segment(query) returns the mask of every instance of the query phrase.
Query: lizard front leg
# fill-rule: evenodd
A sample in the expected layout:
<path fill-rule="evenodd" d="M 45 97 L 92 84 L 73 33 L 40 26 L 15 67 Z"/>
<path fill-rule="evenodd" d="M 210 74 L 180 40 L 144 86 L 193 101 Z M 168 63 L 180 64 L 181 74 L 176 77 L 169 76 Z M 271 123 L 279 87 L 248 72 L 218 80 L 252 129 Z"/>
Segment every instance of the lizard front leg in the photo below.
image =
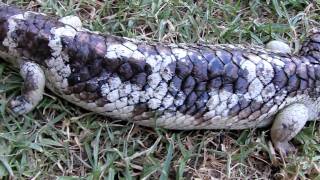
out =
<path fill-rule="evenodd" d="M 45 84 L 45 76 L 43 71 L 40 67 L 39 65 L 29 61 L 23 60 L 22 59 L 20 66 L 20 73 L 24 81 L 24 82 L 21 95 L 18 96 L 12 99 L 9 103 L 9 108 L 14 112 L 18 114 L 24 114 L 29 112 L 42 100 Z"/>
<path fill-rule="evenodd" d="M 294 151 L 294 147 L 289 143 L 290 140 L 297 135 L 304 126 L 309 118 L 309 111 L 307 107 L 303 104 L 297 103 L 291 105 L 287 107 L 277 114 L 274 120 L 271 130 L 271 138 L 274 145 L 277 150 L 284 155 Z"/>

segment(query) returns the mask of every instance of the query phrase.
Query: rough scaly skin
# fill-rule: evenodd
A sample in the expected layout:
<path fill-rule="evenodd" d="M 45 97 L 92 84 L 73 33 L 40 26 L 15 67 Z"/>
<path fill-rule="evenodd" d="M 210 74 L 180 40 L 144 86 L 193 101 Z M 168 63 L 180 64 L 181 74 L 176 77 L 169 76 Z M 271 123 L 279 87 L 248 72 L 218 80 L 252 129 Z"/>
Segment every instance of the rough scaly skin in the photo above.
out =
<path fill-rule="evenodd" d="M 85 109 L 92 111 L 117 119 L 128 120 L 146 126 L 158 126 L 170 129 L 239 129 L 269 126 L 274 119 L 272 130 L 272 139 L 277 148 L 284 152 L 289 149 L 288 142 L 303 126 L 307 120 L 313 120 L 318 118 L 319 111 L 320 59 L 320 33 L 314 33 L 310 36 L 310 40 L 303 45 L 300 55 L 296 56 L 281 52 L 274 52 L 257 47 L 248 47 L 228 45 L 184 44 L 166 44 L 143 42 L 125 38 L 108 35 L 104 36 L 80 28 L 76 28 L 39 13 L 26 12 L 13 7 L 0 4 L 0 56 L 15 65 L 28 69 L 29 65 L 43 69 L 44 75 L 30 75 L 32 80 L 24 79 L 30 86 L 29 95 L 23 92 L 22 96 L 27 96 L 27 102 L 19 102 L 21 107 L 24 103 L 33 106 L 22 112 L 20 108 L 12 109 L 19 113 L 25 113 L 33 108 L 39 100 L 35 95 L 43 90 L 41 83 L 45 81 L 48 88 L 61 97 Z M 17 102 L 12 100 L 11 104 L 14 108 Z M 27 73 L 21 68 L 22 75 Z M 34 74 L 42 72 L 38 69 Z M 290 113 L 297 114 L 289 117 Z"/>

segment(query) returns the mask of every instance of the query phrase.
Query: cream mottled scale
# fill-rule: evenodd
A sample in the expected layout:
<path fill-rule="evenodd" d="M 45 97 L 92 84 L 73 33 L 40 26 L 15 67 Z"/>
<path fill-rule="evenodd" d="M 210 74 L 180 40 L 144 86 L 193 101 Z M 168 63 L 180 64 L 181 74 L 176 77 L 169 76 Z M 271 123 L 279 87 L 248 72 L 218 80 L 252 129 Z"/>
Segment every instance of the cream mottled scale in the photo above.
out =
<path fill-rule="evenodd" d="M 165 44 L 139 41 L 132 39 L 108 35 L 104 36 L 86 29 L 82 28 L 80 20 L 75 17 L 66 17 L 59 20 L 39 13 L 24 11 L 11 6 L 0 4 L 0 57 L 19 67 L 25 83 L 22 95 L 10 101 L 9 106 L 15 112 L 23 114 L 32 110 L 42 98 L 44 83 L 52 91 L 64 99 L 85 109 L 116 119 L 128 120 L 144 126 L 157 126 L 170 129 L 238 129 L 264 127 L 272 124 L 271 137 L 274 144 L 282 153 L 292 149 L 288 142 L 297 134 L 308 120 L 318 119 L 320 110 L 319 88 L 320 84 L 320 33 L 313 31 L 298 55 L 292 55 L 288 46 L 283 43 L 274 41 L 265 49 L 258 47 L 246 47 L 239 45 L 181 44 Z"/>

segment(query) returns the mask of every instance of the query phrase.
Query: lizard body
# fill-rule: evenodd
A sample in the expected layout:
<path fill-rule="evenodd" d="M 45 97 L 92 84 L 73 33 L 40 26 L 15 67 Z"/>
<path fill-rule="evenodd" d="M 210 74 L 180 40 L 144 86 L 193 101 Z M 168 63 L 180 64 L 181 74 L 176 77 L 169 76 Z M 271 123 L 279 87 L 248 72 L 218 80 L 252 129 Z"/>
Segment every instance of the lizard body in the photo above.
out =
<path fill-rule="evenodd" d="M 16 97 L 9 103 L 12 110 L 20 115 L 32 110 L 41 100 L 45 85 L 55 93 L 64 99 L 85 109 L 116 119 L 128 120 L 144 126 L 157 126 L 170 129 L 242 129 L 268 126 L 272 123 L 271 137 L 276 147 L 281 151 L 285 152 L 290 149 L 289 141 L 299 132 L 307 121 L 317 119 L 320 111 L 320 88 L 320 33 L 314 32 L 305 43 L 298 55 L 255 47 L 247 47 L 239 45 L 175 44 L 165 44 L 139 41 L 122 37 L 103 35 L 77 27 L 73 27 L 56 19 L 39 13 L 24 11 L 14 7 L 0 4 L 0 56 L 19 68 L 25 82 L 21 96 Z"/>

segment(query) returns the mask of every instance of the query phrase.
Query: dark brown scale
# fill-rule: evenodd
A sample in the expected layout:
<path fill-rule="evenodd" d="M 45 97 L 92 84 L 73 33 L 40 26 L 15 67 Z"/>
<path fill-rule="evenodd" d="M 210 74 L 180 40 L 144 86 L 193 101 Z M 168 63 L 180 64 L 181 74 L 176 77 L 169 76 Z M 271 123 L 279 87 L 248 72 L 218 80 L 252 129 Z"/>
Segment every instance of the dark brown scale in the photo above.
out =
<path fill-rule="evenodd" d="M 196 84 L 195 91 L 197 91 L 201 92 L 206 91 L 207 82 L 206 81 L 204 82 L 200 82 Z"/>
<path fill-rule="evenodd" d="M 309 79 L 308 78 L 308 73 L 306 64 L 302 63 L 297 67 L 297 73 L 299 77 L 305 80 Z"/>
<path fill-rule="evenodd" d="M 107 81 L 111 75 L 111 74 L 107 72 L 104 70 L 100 73 L 100 75 L 90 80 L 92 80 L 97 79 L 99 86 L 101 86 L 106 83 L 107 83 Z"/>
<path fill-rule="evenodd" d="M 71 74 L 70 75 L 68 78 L 68 82 L 70 86 L 76 85 L 77 84 L 81 82 L 82 82 L 80 76 L 80 74 L 79 73 L 75 73 L 75 72 Z"/>
<path fill-rule="evenodd" d="M 108 100 L 104 98 L 100 98 L 95 101 L 95 102 L 98 107 L 102 107 L 109 102 L 108 101 Z"/>
<path fill-rule="evenodd" d="M 109 36 L 105 36 L 105 40 L 107 45 L 110 44 L 120 44 L 124 43 L 124 39 L 123 38 L 111 35 L 107 35 Z"/>
<path fill-rule="evenodd" d="M 288 77 L 289 77 L 295 74 L 296 72 L 296 65 L 294 63 L 290 62 L 288 63 L 286 63 L 284 67 L 284 71 Z"/>
<path fill-rule="evenodd" d="M 310 41 L 320 43 L 320 33 L 318 32 L 316 33 L 311 35 L 310 37 Z"/>
<path fill-rule="evenodd" d="M 42 16 L 35 16 L 33 23 L 37 28 L 37 29 L 41 30 L 40 31 L 44 29 L 46 21 L 48 21 L 48 17 Z"/>
<path fill-rule="evenodd" d="M 224 73 L 224 65 L 218 57 L 214 56 L 212 56 L 212 59 L 208 60 L 209 64 L 208 62 L 208 75 L 210 79 L 220 76 L 222 76 Z"/>
<path fill-rule="evenodd" d="M 295 91 L 293 92 L 288 93 L 288 96 L 293 97 L 299 94 L 297 93 L 299 92 Z"/>
<path fill-rule="evenodd" d="M 0 41 L 3 42 L 6 37 L 6 35 L 8 31 L 8 24 L 6 20 L 0 19 Z M 0 43 L 0 47 L 3 47 L 2 44 L 3 43 Z M 1 18 L 1 13 L 0 16 Z"/>
<path fill-rule="evenodd" d="M 79 71 L 78 73 L 80 78 L 79 81 L 80 82 L 86 81 L 90 79 L 92 75 L 89 70 L 88 67 L 82 67 Z"/>
<path fill-rule="evenodd" d="M 90 99 L 88 98 L 89 96 L 88 92 L 84 91 L 82 92 L 80 92 L 79 95 L 80 100 L 84 100 L 87 101 Z"/>
<path fill-rule="evenodd" d="M 194 115 L 195 119 L 199 120 L 201 123 L 202 119 L 201 117 L 203 116 L 203 115 L 207 110 L 205 106 L 204 106 L 200 108 L 197 108 L 197 111 Z"/>
<path fill-rule="evenodd" d="M 312 90 L 310 91 L 314 90 L 315 86 L 315 81 L 313 79 L 309 78 L 308 81 L 308 86 L 309 90 Z"/>
<path fill-rule="evenodd" d="M 227 64 L 226 64 L 224 68 L 225 68 L 225 75 L 226 81 L 231 82 L 235 81 L 236 79 L 237 81 L 239 68 L 236 65 L 231 62 Z"/>
<path fill-rule="evenodd" d="M 167 47 L 160 44 L 157 44 L 155 47 L 158 53 L 161 55 L 169 56 L 172 55 L 171 49 Z"/>
<path fill-rule="evenodd" d="M 123 65 L 123 61 L 122 61 L 119 59 L 112 59 L 104 58 L 102 63 L 103 69 L 104 67 L 107 71 L 111 72 L 115 72 L 119 68 L 122 63 Z"/>
<path fill-rule="evenodd" d="M 232 59 L 233 63 L 239 67 L 240 67 L 240 63 L 244 61 L 244 58 L 241 50 L 233 50 L 232 53 Z"/>
<path fill-rule="evenodd" d="M 235 93 L 245 94 L 248 90 L 249 82 L 248 83 L 247 79 L 240 77 L 239 77 L 236 82 L 235 85 Z"/>
<path fill-rule="evenodd" d="M 209 81 L 207 89 L 211 90 L 215 89 L 219 89 L 222 85 L 222 78 L 221 77 L 217 77 Z"/>
<path fill-rule="evenodd" d="M 196 102 L 195 103 L 195 104 L 197 108 L 198 109 L 205 106 L 209 98 L 209 96 L 207 92 L 205 92 L 201 93 L 198 97 L 197 95 L 198 98 Z"/>
<path fill-rule="evenodd" d="M 150 65 L 146 64 L 146 65 L 143 72 L 147 74 L 148 75 L 150 75 L 152 72 L 152 67 Z"/>
<path fill-rule="evenodd" d="M 187 109 L 186 114 L 193 116 L 194 116 L 195 113 L 197 113 L 197 109 L 195 105 L 193 105 Z"/>
<path fill-rule="evenodd" d="M 33 17 L 32 19 L 29 20 L 31 21 L 26 21 L 27 25 L 26 23 L 27 28 L 27 32 L 34 34 L 36 34 L 41 30 L 36 26 L 35 26 Z"/>
<path fill-rule="evenodd" d="M 94 92 L 87 92 L 87 100 L 90 102 L 92 102 L 98 99 L 99 97 L 98 93 Z"/>
<path fill-rule="evenodd" d="M 94 92 L 98 90 L 99 86 L 100 85 L 96 82 L 98 81 L 92 80 L 94 81 L 87 81 L 86 84 L 85 90 L 89 92 Z"/>
<path fill-rule="evenodd" d="M 200 52 L 202 55 L 207 61 L 208 62 L 209 62 L 216 57 L 215 53 L 209 48 L 205 47 L 201 47 L 200 50 Z"/>
<path fill-rule="evenodd" d="M 238 116 L 239 120 L 248 118 L 252 112 L 250 107 L 248 107 L 240 111 Z"/>
<path fill-rule="evenodd" d="M 194 89 L 196 82 L 196 80 L 191 76 L 187 77 L 183 82 L 182 85 L 182 89 L 184 93 L 184 94 L 189 95 Z"/>
<path fill-rule="evenodd" d="M 316 76 L 315 74 L 315 70 L 314 66 L 310 65 L 308 65 L 307 68 L 308 73 L 308 77 L 312 79 L 313 80 L 315 80 Z"/>
<path fill-rule="evenodd" d="M 238 76 L 240 77 L 238 78 L 242 78 L 247 79 L 248 73 L 249 73 L 247 69 L 239 69 L 238 73 L 239 72 Z"/>
<path fill-rule="evenodd" d="M 182 105 L 178 107 L 178 111 L 181 113 L 186 113 L 187 109 L 187 106 L 186 105 Z"/>
<path fill-rule="evenodd" d="M 83 92 L 86 86 L 86 83 L 77 83 L 77 84 L 71 87 L 72 88 L 72 92 L 77 94 L 78 93 L 82 92 L 82 90 Z"/>
<path fill-rule="evenodd" d="M 241 97 L 238 102 L 238 103 L 240 106 L 240 108 L 241 110 L 249 106 L 250 104 L 250 100 L 249 102 L 246 98 L 242 97 Z"/>
<path fill-rule="evenodd" d="M 311 42 L 313 41 L 309 42 L 308 46 L 309 48 L 309 52 L 310 50 L 315 52 L 319 50 L 320 49 L 320 45 L 319 42 Z"/>
<path fill-rule="evenodd" d="M 149 55 L 158 55 L 158 53 L 154 45 L 150 45 L 143 43 L 139 43 L 141 44 L 138 44 L 137 50 L 139 51 L 146 56 Z"/>
<path fill-rule="evenodd" d="M 234 91 L 234 89 L 233 84 L 227 83 L 229 84 L 224 84 L 222 88 L 224 90 L 228 92 L 229 92 L 233 93 Z"/>
<path fill-rule="evenodd" d="M 144 55 L 146 56 L 144 57 L 147 57 L 151 55 L 158 55 L 158 51 L 156 49 L 154 45 L 144 44 L 146 43 L 140 43 L 142 44 L 138 44 L 138 51 L 139 51 Z"/>
<path fill-rule="evenodd" d="M 56 21 L 49 20 L 44 23 L 44 28 L 42 28 L 46 31 L 49 31 L 49 33 L 51 29 L 55 27 L 57 28 L 62 27 L 65 25 L 57 21 Z"/>
<path fill-rule="evenodd" d="M 288 92 L 293 92 L 299 89 L 300 85 L 300 80 L 296 75 L 292 75 L 289 79 L 288 83 L 288 87 L 287 88 Z"/>
<path fill-rule="evenodd" d="M 223 64 L 226 64 L 231 63 L 232 55 L 228 52 L 224 50 L 220 49 L 222 50 L 217 50 L 216 52 L 216 56 L 220 59 Z"/>
<path fill-rule="evenodd" d="M 102 36 L 94 34 L 91 34 L 89 38 L 90 38 L 90 46 L 91 54 L 89 55 L 93 55 L 89 58 L 94 59 L 98 58 L 102 58 L 104 57 L 107 50 L 107 48 L 105 40 Z"/>
<path fill-rule="evenodd" d="M 309 55 L 305 55 L 307 56 L 303 56 L 299 58 L 303 59 L 307 59 L 311 64 L 315 65 L 315 64 L 319 65 L 320 64 L 318 60 L 317 60 L 313 57 Z"/>
<path fill-rule="evenodd" d="M 196 52 L 193 52 L 192 55 L 188 55 L 190 59 L 193 64 L 193 68 L 192 73 L 193 77 L 195 78 L 197 82 L 200 81 L 206 81 L 208 79 L 208 75 L 207 70 L 208 64 L 206 60 L 203 60 L 201 54 Z M 200 60 L 199 58 L 200 56 Z"/>
<path fill-rule="evenodd" d="M 261 111 L 259 110 L 254 112 L 249 116 L 249 121 L 255 121 L 258 117 L 259 119 L 260 114 L 261 116 Z"/>
<path fill-rule="evenodd" d="M 118 75 L 119 73 L 121 79 L 121 76 L 125 81 L 130 79 L 134 74 L 133 75 L 133 71 L 129 63 L 126 63 L 122 64 L 119 68 L 118 73 L 119 71 Z"/>
<path fill-rule="evenodd" d="M 136 73 L 134 74 L 144 72 L 146 64 L 147 63 L 143 60 L 133 58 L 129 58 L 127 61 L 130 65 L 132 69 L 133 73 Z"/>
<path fill-rule="evenodd" d="M 268 94 L 273 93 L 271 92 L 275 91 L 274 86 L 268 86 L 264 88 L 264 91 Z M 273 97 L 267 96 L 262 96 L 264 102 L 266 102 L 270 100 L 270 99 L 274 97 L 272 96 Z"/>
<path fill-rule="evenodd" d="M 179 78 L 183 79 L 187 77 L 191 74 L 193 69 L 193 65 L 189 58 L 187 57 L 185 57 L 184 60 L 180 60 L 176 62 L 176 74 Z"/>
<path fill-rule="evenodd" d="M 169 84 L 169 85 L 168 89 L 171 95 L 174 96 L 179 92 L 177 91 L 180 91 L 182 83 L 182 81 L 179 77 L 175 76 L 176 77 L 173 77 Z"/>
<path fill-rule="evenodd" d="M 236 105 L 232 107 L 229 111 L 229 115 L 232 116 L 236 116 L 238 113 L 239 115 L 239 113 L 241 109 L 240 110 L 240 106 L 241 105 L 237 104 Z"/>
<path fill-rule="evenodd" d="M 320 80 L 320 65 L 316 65 L 318 66 L 314 66 L 315 74 L 316 79 L 319 80 Z"/>
<path fill-rule="evenodd" d="M 145 112 L 147 112 L 148 108 L 148 107 L 147 103 L 140 103 L 136 105 L 135 106 L 133 112 L 134 116 L 136 116 L 140 115 Z"/>
<path fill-rule="evenodd" d="M 308 82 L 305 80 L 301 79 L 300 84 L 299 90 L 302 91 L 306 90 L 308 87 Z"/>
<path fill-rule="evenodd" d="M 86 66 L 87 66 L 89 72 L 91 77 L 97 76 L 97 75 L 101 73 L 103 69 L 102 66 L 102 59 L 96 58 L 97 59 L 88 62 Z"/>
<path fill-rule="evenodd" d="M 280 105 L 282 104 L 288 94 L 286 93 L 288 92 L 282 91 L 278 91 L 275 95 L 275 97 L 278 97 L 274 99 L 275 104 Z"/>
<path fill-rule="evenodd" d="M 261 112 L 261 114 L 269 113 L 267 112 L 272 108 L 273 100 L 270 100 L 269 103 L 263 104 L 263 105 L 260 110 Z"/>
<path fill-rule="evenodd" d="M 81 61 L 83 63 L 81 64 L 86 64 L 89 59 L 91 54 L 90 49 L 90 34 L 89 34 L 85 32 L 79 32 L 75 37 L 74 41 L 73 43 L 75 44 L 76 52 L 75 57 L 71 57 L 71 61 L 72 60 Z M 72 65 L 72 61 L 71 62 Z"/>
<path fill-rule="evenodd" d="M 274 84 L 277 90 L 284 88 L 287 84 L 288 79 L 286 75 L 283 70 L 276 67 L 274 70 L 275 71 L 275 75 L 273 80 L 272 81 Z"/>
<path fill-rule="evenodd" d="M 140 73 L 132 77 L 130 81 L 132 84 L 136 84 L 138 86 L 142 88 L 143 87 L 146 85 L 147 78 L 147 74 L 145 73 Z"/>
<path fill-rule="evenodd" d="M 133 113 L 134 115 L 133 121 L 139 121 L 146 120 L 150 120 L 150 118 L 158 117 L 162 115 L 163 114 L 159 111 L 151 111 L 148 109 L 144 112 L 143 112 L 143 116 L 141 116 L 142 113 L 138 114 Z M 138 116 L 139 118 L 138 120 L 135 116 Z"/>
<path fill-rule="evenodd" d="M 251 111 L 254 112 L 260 109 L 263 104 L 263 103 L 255 101 L 252 101 L 250 105 Z"/>
<path fill-rule="evenodd" d="M 167 67 L 163 69 L 163 72 L 166 73 L 170 72 L 171 74 L 173 71 L 173 74 L 176 70 L 176 62 L 173 62 L 168 65 L 167 66 Z M 161 74 L 162 76 L 164 75 L 162 74 Z M 166 80 L 167 82 L 167 79 Z"/>

